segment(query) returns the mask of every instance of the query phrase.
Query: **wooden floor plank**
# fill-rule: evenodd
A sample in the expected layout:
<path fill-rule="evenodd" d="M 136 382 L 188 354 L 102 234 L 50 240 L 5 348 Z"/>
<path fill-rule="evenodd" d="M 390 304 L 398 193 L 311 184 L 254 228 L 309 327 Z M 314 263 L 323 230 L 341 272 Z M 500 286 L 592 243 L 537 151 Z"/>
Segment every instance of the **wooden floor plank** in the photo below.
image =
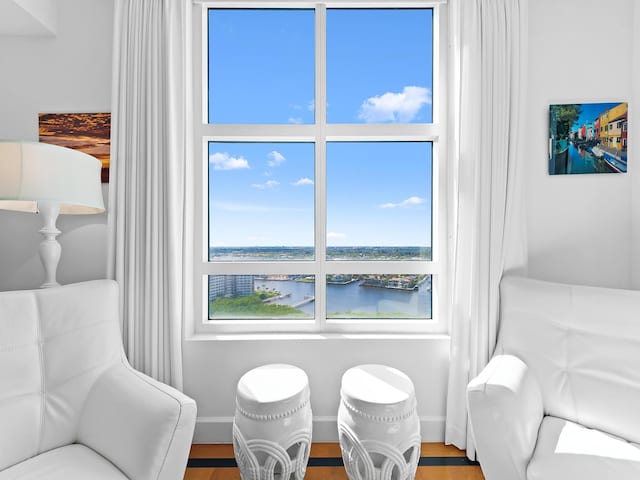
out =
<path fill-rule="evenodd" d="M 237 468 L 214 469 L 212 468 L 187 468 L 184 480 L 241 480 L 240 474 Z"/>
<path fill-rule="evenodd" d="M 457 466 L 432 466 L 419 466 L 414 480 L 484 480 L 480 467 L 475 465 Z M 238 468 L 200 468 L 187 468 L 184 480 L 241 480 Z M 190 458 L 195 459 L 229 459 L 234 458 L 232 444 L 194 444 L 191 449 Z M 348 480 L 344 467 L 323 466 L 319 467 L 308 467 L 306 471 L 305 480 Z M 465 457 L 465 452 L 454 447 L 438 443 L 422 443 L 421 448 L 421 457 Z M 341 458 L 339 443 L 312 443 L 311 457 L 318 458 Z"/>
<path fill-rule="evenodd" d="M 415 480 L 485 480 L 480 468 L 476 466 L 466 466 L 464 467 L 419 467 L 416 474 Z"/>
<path fill-rule="evenodd" d="M 445 445 L 442 443 L 421 443 L 421 456 L 438 457 L 462 457 L 466 456 L 465 451 L 459 449 L 452 445 Z"/>
<path fill-rule="evenodd" d="M 418 467 L 416 474 L 415 480 L 484 480 L 480 467 L 471 466 L 467 467 Z M 188 468 L 183 480 L 241 480 L 239 472 L 236 468 L 213 469 L 211 468 Z M 305 480 L 348 480 L 348 477 L 343 467 L 308 467 L 305 476 Z"/>
<path fill-rule="evenodd" d="M 341 450 L 339 444 L 334 442 L 329 443 L 317 442 L 313 442 L 312 445 L 310 455 L 311 457 L 320 458 L 328 458 L 341 457 Z"/>
<path fill-rule="evenodd" d="M 233 445 L 231 444 L 193 444 L 188 458 L 234 458 Z"/>
<path fill-rule="evenodd" d="M 231 444 L 194 444 L 191 449 L 190 458 L 233 458 L 233 448 Z M 445 445 L 441 443 L 421 443 L 421 456 L 425 456 L 448 457 L 453 456 L 460 457 L 465 456 L 465 452 L 451 445 Z M 341 455 L 339 444 L 335 442 L 316 442 L 312 444 L 311 452 L 311 456 L 320 458 L 335 457 L 340 457 Z"/>

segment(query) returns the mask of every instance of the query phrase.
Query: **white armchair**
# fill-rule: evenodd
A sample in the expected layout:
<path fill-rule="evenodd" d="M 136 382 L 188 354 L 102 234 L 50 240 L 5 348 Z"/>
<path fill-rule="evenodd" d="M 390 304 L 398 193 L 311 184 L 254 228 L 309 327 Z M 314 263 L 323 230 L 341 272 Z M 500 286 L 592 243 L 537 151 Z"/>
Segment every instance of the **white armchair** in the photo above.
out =
<path fill-rule="evenodd" d="M 177 480 L 183 478 L 195 424 L 196 406 L 194 401 L 176 390 L 134 370 L 128 363 L 123 353 L 118 314 L 118 290 L 115 281 L 98 280 L 44 290 L 0 292 L 0 480 L 36 479 L 41 480 L 152 480 Z"/>
<path fill-rule="evenodd" d="M 498 343 L 493 358 L 479 376 L 470 382 L 467 391 L 468 407 L 479 460 L 486 480 L 544 480 L 593 479 L 638 480 L 640 473 L 640 291 L 633 291 L 560 284 L 507 276 L 501 284 L 500 326 Z"/>

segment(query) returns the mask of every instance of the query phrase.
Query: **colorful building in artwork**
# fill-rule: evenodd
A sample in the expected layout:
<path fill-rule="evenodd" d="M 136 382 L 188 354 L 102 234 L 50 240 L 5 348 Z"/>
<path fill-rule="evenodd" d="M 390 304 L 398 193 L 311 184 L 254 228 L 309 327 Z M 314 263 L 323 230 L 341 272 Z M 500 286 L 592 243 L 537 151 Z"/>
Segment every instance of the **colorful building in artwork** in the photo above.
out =
<path fill-rule="evenodd" d="M 590 141 L 595 139 L 594 126 L 593 122 L 589 122 L 585 124 L 586 130 L 586 136 L 585 138 Z"/>
<path fill-rule="evenodd" d="M 608 111 L 609 122 L 608 127 L 608 139 L 607 146 L 619 150 L 626 148 L 626 127 L 628 110 L 627 103 L 622 103 L 617 105 Z M 623 129 L 625 134 L 625 139 L 623 143 Z"/>
<path fill-rule="evenodd" d="M 603 145 L 608 146 L 608 131 L 609 115 L 609 111 L 605 111 L 604 113 L 600 115 L 599 119 L 600 129 L 600 141 L 599 143 Z"/>
<path fill-rule="evenodd" d="M 595 138 L 596 142 L 599 142 L 600 138 L 600 117 L 599 117 L 594 120 L 594 126 Z"/>

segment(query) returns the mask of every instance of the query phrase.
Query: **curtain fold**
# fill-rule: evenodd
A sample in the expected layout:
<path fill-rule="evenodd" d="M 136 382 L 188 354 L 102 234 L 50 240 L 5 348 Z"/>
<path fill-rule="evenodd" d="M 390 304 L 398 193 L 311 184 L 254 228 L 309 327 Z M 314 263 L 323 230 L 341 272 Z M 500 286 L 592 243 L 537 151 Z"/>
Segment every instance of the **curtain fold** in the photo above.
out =
<path fill-rule="evenodd" d="M 504 272 L 514 270 L 525 271 L 527 261 L 523 183 L 524 102 L 526 87 L 527 0 L 451 0 L 449 4 L 449 23 L 451 42 L 449 152 L 452 171 L 450 228 L 452 239 L 450 247 L 451 337 L 450 365 L 445 430 L 445 442 L 466 450 L 469 458 L 475 458 L 475 450 L 466 409 L 466 385 L 488 362 L 495 346 L 499 319 L 499 282 Z"/>
<path fill-rule="evenodd" d="M 190 68 L 188 55 L 190 3 L 182 0 L 115 0 L 111 153 L 108 232 L 109 236 L 107 275 L 119 282 L 123 339 L 126 355 L 134 368 L 177 388 L 182 389 L 182 356 L 181 347 L 183 319 L 190 314 L 190 296 L 192 277 L 192 246 L 185 240 L 184 233 L 190 230 L 193 221 L 189 202 L 191 175 L 188 97 Z"/>

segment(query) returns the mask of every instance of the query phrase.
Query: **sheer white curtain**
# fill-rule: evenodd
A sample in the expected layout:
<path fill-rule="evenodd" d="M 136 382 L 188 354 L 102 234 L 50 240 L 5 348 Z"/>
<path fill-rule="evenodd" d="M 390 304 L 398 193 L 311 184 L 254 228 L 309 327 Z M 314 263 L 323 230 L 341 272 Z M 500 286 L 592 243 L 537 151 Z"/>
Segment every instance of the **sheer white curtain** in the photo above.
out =
<path fill-rule="evenodd" d="M 445 433 L 445 442 L 467 450 L 468 457 L 475 458 L 475 451 L 466 411 L 466 385 L 487 363 L 495 346 L 498 321 L 499 281 L 505 270 L 526 269 L 525 221 L 523 203 L 523 159 L 522 151 L 526 86 L 526 52 L 527 0 L 450 0 L 451 65 L 450 140 L 449 148 L 452 168 L 451 228 L 452 236 L 450 259 L 452 307 L 451 330 L 451 353 Z"/>
<path fill-rule="evenodd" d="M 109 197 L 109 233 L 108 276 L 118 281 L 120 286 L 124 344 L 128 358 L 134 367 L 159 380 L 182 389 L 182 319 L 189 314 L 190 304 L 192 251 L 183 234 L 191 230 L 190 202 L 188 197 L 191 193 L 189 115 L 187 103 L 189 62 L 187 50 L 189 40 L 190 2 L 182 0 L 116 0 L 114 27 L 114 42 L 111 163 Z"/>

